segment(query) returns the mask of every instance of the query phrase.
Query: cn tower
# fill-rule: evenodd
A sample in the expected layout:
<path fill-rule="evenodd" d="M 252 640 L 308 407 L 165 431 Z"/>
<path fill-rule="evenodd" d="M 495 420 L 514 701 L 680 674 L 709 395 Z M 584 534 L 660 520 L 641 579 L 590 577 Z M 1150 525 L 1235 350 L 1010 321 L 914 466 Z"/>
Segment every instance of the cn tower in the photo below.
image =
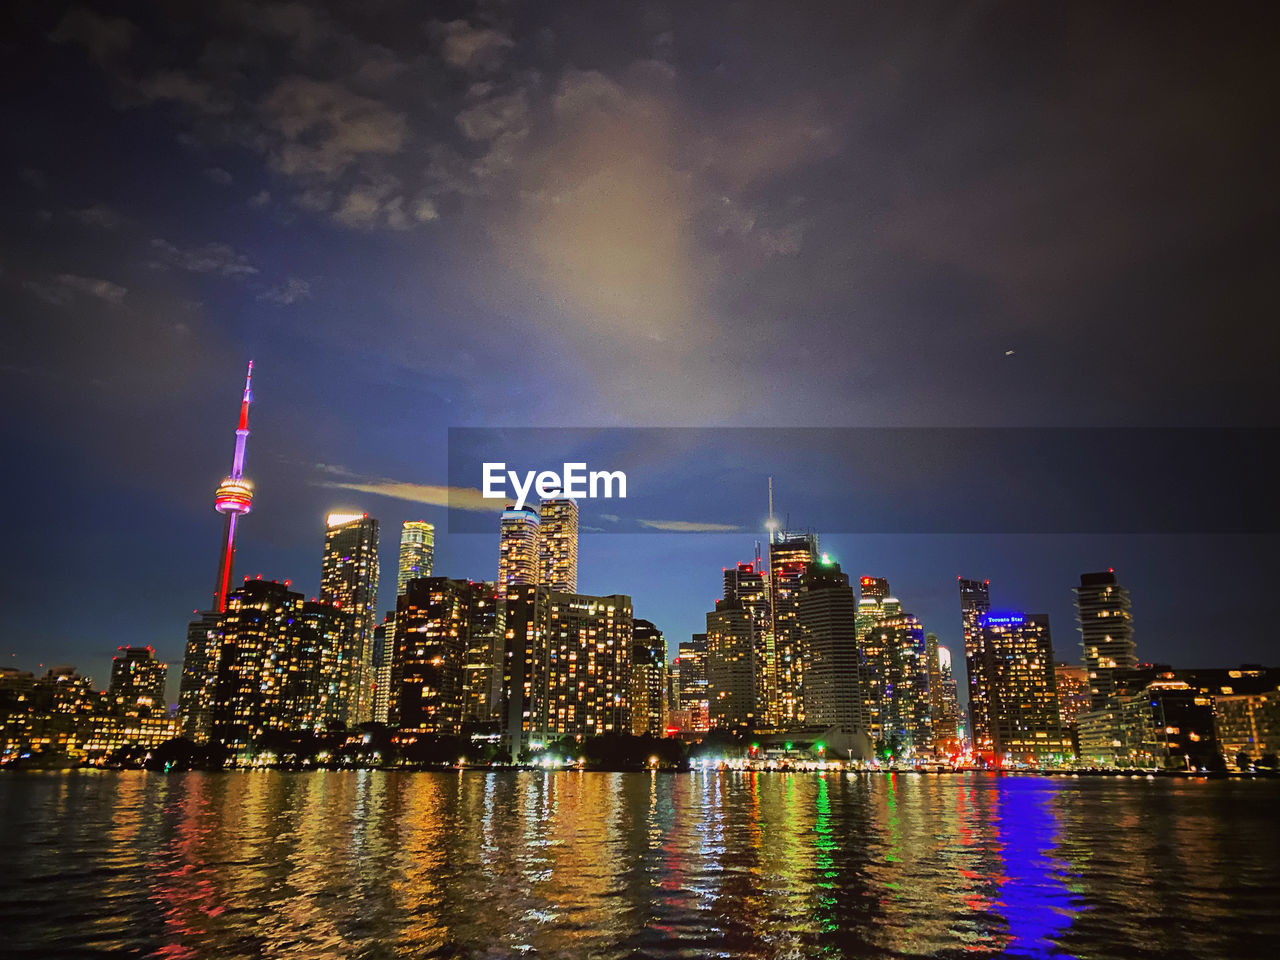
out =
<path fill-rule="evenodd" d="M 225 516 L 225 526 L 213 609 L 218 612 L 225 612 L 234 563 L 235 537 L 238 518 L 251 510 L 253 493 L 252 484 L 243 478 L 243 469 L 247 439 L 249 435 L 249 407 L 252 399 L 251 382 L 253 363 L 249 361 L 238 422 L 231 473 L 222 480 L 216 491 L 214 509 Z"/>

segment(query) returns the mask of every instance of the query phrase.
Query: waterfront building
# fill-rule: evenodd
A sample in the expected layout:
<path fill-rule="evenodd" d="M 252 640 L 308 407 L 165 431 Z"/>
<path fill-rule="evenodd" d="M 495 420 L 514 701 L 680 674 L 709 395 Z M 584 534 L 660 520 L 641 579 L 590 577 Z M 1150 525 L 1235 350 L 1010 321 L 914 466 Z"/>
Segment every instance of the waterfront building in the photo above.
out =
<path fill-rule="evenodd" d="M 637 618 L 633 620 L 633 641 L 631 665 L 630 699 L 631 733 L 638 736 L 663 736 L 668 722 L 667 695 L 668 678 L 665 636 L 651 621 Z"/>
<path fill-rule="evenodd" d="M 988 612 L 979 615 L 976 624 L 978 657 L 974 664 L 981 674 L 978 686 L 987 698 L 984 714 L 989 720 L 987 747 L 975 747 L 975 752 L 1000 763 L 1005 761 L 1039 763 L 1059 761 L 1072 754 L 1071 740 L 1062 727 L 1048 617 L 1042 614 L 1026 614 L 1016 611 Z"/>
<path fill-rule="evenodd" d="M 462 720 L 464 725 L 489 725 L 498 722 L 502 693 L 502 660 L 504 647 L 505 611 L 499 600 L 496 581 L 470 581 L 469 604 L 462 681 Z"/>
<path fill-rule="evenodd" d="M 740 563 L 724 570 L 724 588 L 722 596 L 727 601 L 738 603 L 749 615 L 752 621 L 753 639 L 753 663 L 752 667 L 754 687 L 753 723 L 756 728 L 772 727 L 776 721 L 770 714 L 770 705 L 776 702 L 776 653 L 772 631 L 768 576 L 758 555 L 754 562 Z"/>
<path fill-rule="evenodd" d="M 674 663 L 679 691 L 679 707 L 681 712 L 687 715 L 687 724 L 681 728 L 690 732 L 706 732 L 710 726 L 710 698 L 707 679 L 707 634 L 692 634 L 690 640 L 679 643 L 677 658 Z"/>
<path fill-rule="evenodd" d="M 1274 689 L 1268 692 L 1225 695 L 1215 697 L 1215 719 L 1218 739 L 1226 761 L 1247 770 L 1247 764 L 1266 756 L 1280 754 L 1280 690 Z"/>
<path fill-rule="evenodd" d="M 1114 570 L 1081 574 L 1079 585 L 1073 589 L 1076 597 L 1077 626 L 1081 636 L 1084 662 L 1088 672 L 1091 702 L 1095 709 L 1104 706 L 1108 698 L 1116 693 L 1118 680 L 1127 671 L 1136 667 L 1137 663 L 1129 591 L 1118 583 Z"/>
<path fill-rule="evenodd" d="M 328 514 L 321 573 L 320 602 L 329 604 L 350 615 L 349 633 L 341 661 L 344 673 L 343 691 L 350 697 L 346 705 L 346 723 L 355 725 L 371 719 L 373 710 L 372 697 L 374 678 L 372 655 L 372 634 L 377 625 L 376 609 L 379 584 L 379 522 L 365 514 L 333 514 Z"/>
<path fill-rule="evenodd" d="M 804 656 L 796 614 L 798 596 L 807 566 L 818 559 L 817 536 L 811 532 L 792 532 L 782 531 L 772 535 L 769 547 L 769 579 L 774 661 L 771 688 L 775 693 L 767 714 L 773 725 L 783 729 L 804 725 L 803 663 Z"/>
<path fill-rule="evenodd" d="M 234 758 L 244 759 L 255 752 L 265 734 L 309 728 L 314 712 L 310 680 L 315 676 L 316 658 L 313 641 L 302 630 L 303 595 L 289 589 L 288 583 L 251 579 L 228 595 L 227 609 L 217 629 L 220 642 L 218 678 L 215 693 L 211 739 L 227 748 Z"/>
<path fill-rule="evenodd" d="M 1074 748 L 1078 751 L 1078 719 L 1080 714 L 1091 709 L 1092 704 L 1088 671 L 1084 665 L 1060 662 L 1055 665 L 1055 671 L 1059 702 L 1060 716 L 1063 729 L 1072 740 Z"/>
<path fill-rule="evenodd" d="M 457 734 L 461 728 L 463 713 L 463 674 L 471 627 L 474 584 L 465 580 L 433 577 L 410 580 L 397 600 L 394 635 L 396 646 L 392 662 L 392 690 L 389 723 L 399 728 L 401 736 L 419 734 Z"/>
<path fill-rule="evenodd" d="M 748 733 L 756 727 L 756 683 L 755 679 L 756 623 L 751 611 L 737 597 L 731 596 L 716 601 L 714 610 L 706 614 L 706 689 L 709 712 L 709 728 L 737 733 Z"/>
<path fill-rule="evenodd" d="M 630 677 L 634 630 L 631 598 L 623 595 L 597 596 L 557 592 L 536 584 L 519 584 L 508 587 L 504 622 L 505 644 L 501 717 L 505 728 L 504 738 L 514 758 L 555 736 L 582 737 L 624 732 L 630 728 Z"/>
<path fill-rule="evenodd" d="M 344 729 L 351 724 L 350 705 L 355 695 L 356 674 L 351 642 L 354 614 L 340 608 L 334 603 L 313 599 L 302 604 L 297 623 L 301 643 L 294 685 L 301 690 L 295 697 L 298 720 L 309 729 Z"/>
<path fill-rule="evenodd" d="M 915 615 L 902 612 L 892 598 L 885 598 L 886 615 L 879 618 L 864 641 L 868 664 L 872 665 L 871 684 L 875 687 L 870 698 L 876 705 L 878 722 L 873 732 L 873 740 L 882 756 L 897 758 L 925 755 L 933 750 L 933 737 L 928 649 L 923 625 Z"/>
<path fill-rule="evenodd" d="M 806 564 L 795 599 L 794 609 L 804 661 L 803 713 L 806 727 L 835 729 L 850 736 L 866 734 L 867 726 L 863 706 L 863 678 L 860 666 L 856 630 L 857 606 L 849 579 L 837 563 L 824 560 Z"/>
<path fill-rule="evenodd" d="M 631 597 L 623 595 L 597 596 L 548 591 L 545 607 L 547 614 L 545 632 L 547 655 L 546 687 L 539 712 L 542 731 L 548 736 L 591 736 L 628 731 L 630 666 L 634 635 Z"/>
<path fill-rule="evenodd" d="M 986 669 L 987 653 L 983 646 L 984 634 L 979 625 L 980 618 L 990 610 L 989 580 L 958 578 L 968 691 L 969 736 L 974 754 L 991 753 L 994 749 L 990 709 L 992 693 L 988 686 L 990 671 Z"/>
<path fill-rule="evenodd" d="M 1215 728 L 1214 698 L 1179 679 L 1156 679 L 1136 689 L 1119 690 L 1107 699 L 1102 707 L 1083 712 L 1078 717 L 1080 755 L 1083 760 L 1101 765 L 1128 768 L 1219 769 L 1223 762 Z"/>
<path fill-rule="evenodd" d="M 117 712 L 124 716 L 136 717 L 167 716 L 165 697 L 168 665 L 156 659 L 153 648 L 149 646 L 120 646 L 113 658 L 111 680 L 108 692 L 109 699 Z"/>
<path fill-rule="evenodd" d="M 939 644 L 936 649 L 938 663 L 939 689 L 937 700 L 940 710 L 933 722 L 935 750 L 943 755 L 954 755 L 963 749 L 962 717 L 959 705 L 957 685 L 954 675 L 952 655 L 950 649 Z"/>
<path fill-rule="evenodd" d="M 374 629 L 372 658 L 374 673 L 373 706 L 372 720 L 376 723 L 387 725 L 390 710 L 392 666 L 395 631 L 395 611 L 389 611 L 384 616 L 383 621 Z"/>

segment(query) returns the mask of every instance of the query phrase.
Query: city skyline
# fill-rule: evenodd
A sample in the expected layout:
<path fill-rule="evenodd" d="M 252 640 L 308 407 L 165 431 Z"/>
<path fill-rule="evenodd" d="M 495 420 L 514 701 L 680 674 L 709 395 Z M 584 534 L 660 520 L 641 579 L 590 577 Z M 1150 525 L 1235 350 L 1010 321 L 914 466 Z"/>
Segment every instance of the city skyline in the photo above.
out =
<path fill-rule="evenodd" d="M 308 597 L 319 593 L 313 538 L 330 511 L 368 513 L 392 531 L 407 519 L 435 523 L 438 574 L 490 577 L 492 541 L 448 534 L 440 501 L 449 426 L 597 425 L 1269 425 L 1275 421 L 1265 224 L 1277 213 L 1264 137 L 1274 11 L 1255 11 L 1257 30 L 1176 7 L 1156 23 L 1137 11 L 958 7 L 920 24 L 906 10 L 842 10 L 825 17 L 748 5 L 714 14 L 660 5 L 628 10 L 606 27 L 556 7 L 499 10 L 458 4 L 432 14 L 392 2 L 377 16 L 306 0 L 285 20 L 203 8 L 188 25 L 90 4 L 17 6 L 13 70 L 50 81 L 11 93 L 2 297 L 16 329 L 3 380 L 6 442 L 25 466 L 6 477 L 18 513 L 5 584 L 17 601 L 0 605 L 0 662 L 27 666 L 72 661 L 104 683 L 113 646 L 151 643 L 175 670 L 191 614 L 208 606 L 209 494 L 225 472 L 230 388 L 254 359 L 253 512 L 237 531 L 239 574 L 293 580 Z M 1208 655 L 1203 635 L 1181 612 L 1175 587 L 1192 571 L 1213 571 L 1217 601 L 1258 623 L 1274 623 L 1275 552 L 1264 537 L 824 537 L 824 547 L 853 575 L 886 575 L 957 657 L 961 644 L 949 596 L 954 576 L 990 578 L 1026 607 L 1051 614 L 1060 648 L 1074 612 L 1069 590 L 1083 570 L 1121 569 L 1133 595 L 1143 656 L 1189 663 Z M 606 593 L 624 568 L 639 610 L 672 639 L 698 631 L 719 583 L 704 571 L 751 560 L 757 529 L 733 536 L 607 538 L 584 509 L 580 590 Z M 805 527 L 806 478 L 760 456 L 759 475 L 776 477 L 778 513 Z M 61 602 L 65 543 L 94 571 L 74 608 Z M 1262 632 L 1219 640 L 1234 662 L 1267 661 L 1271 648 Z M 653 520 L 697 525 L 706 515 L 677 499 Z M 396 556 L 388 533 L 379 558 L 388 577 Z M 670 463 L 672 476 L 693 475 L 696 457 Z M 765 491 L 746 513 L 765 518 Z M 690 565 L 673 578 L 671 554 Z"/>

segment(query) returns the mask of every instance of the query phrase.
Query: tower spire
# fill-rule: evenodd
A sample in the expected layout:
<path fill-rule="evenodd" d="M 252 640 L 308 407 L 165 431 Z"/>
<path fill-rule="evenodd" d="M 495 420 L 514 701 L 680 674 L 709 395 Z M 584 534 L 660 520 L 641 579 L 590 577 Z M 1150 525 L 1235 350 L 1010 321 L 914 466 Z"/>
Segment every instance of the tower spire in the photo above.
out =
<path fill-rule="evenodd" d="M 221 483 L 216 491 L 214 509 L 226 517 L 213 610 L 225 612 L 233 569 L 236 527 L 239 516 L 249 513 L 252 505 L 253 491 L 252 484 L 243 478 L 243 470 L 247 439 L 249 435 L 249 409 L 252 398 L 251 383 L 253 362 L 249 361 L 237 428 L 231 473 Z"/>

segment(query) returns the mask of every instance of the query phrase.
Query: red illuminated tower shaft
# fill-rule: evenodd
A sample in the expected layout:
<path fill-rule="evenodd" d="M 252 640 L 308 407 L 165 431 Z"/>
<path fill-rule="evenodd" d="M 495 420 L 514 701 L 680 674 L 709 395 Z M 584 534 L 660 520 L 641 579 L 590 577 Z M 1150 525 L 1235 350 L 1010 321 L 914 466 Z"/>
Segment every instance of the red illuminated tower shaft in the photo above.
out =
<path fill-rule="evenodd" d="M 225 515 L 224 533 L 213 609 L 219 612 L 225 611 L 233 571 L 236 527 L 239 517 L 251 511 L 253 492 L 251 483 L 243 478 L 243 469 L 247 437 L 249 433 L 249 407 L 252 399 L 251 382 L 253 363 L 249 361 L 237 429 L 231 474 L 224 478 L 217 490 L 215 500 L 215 510 Z"/>

